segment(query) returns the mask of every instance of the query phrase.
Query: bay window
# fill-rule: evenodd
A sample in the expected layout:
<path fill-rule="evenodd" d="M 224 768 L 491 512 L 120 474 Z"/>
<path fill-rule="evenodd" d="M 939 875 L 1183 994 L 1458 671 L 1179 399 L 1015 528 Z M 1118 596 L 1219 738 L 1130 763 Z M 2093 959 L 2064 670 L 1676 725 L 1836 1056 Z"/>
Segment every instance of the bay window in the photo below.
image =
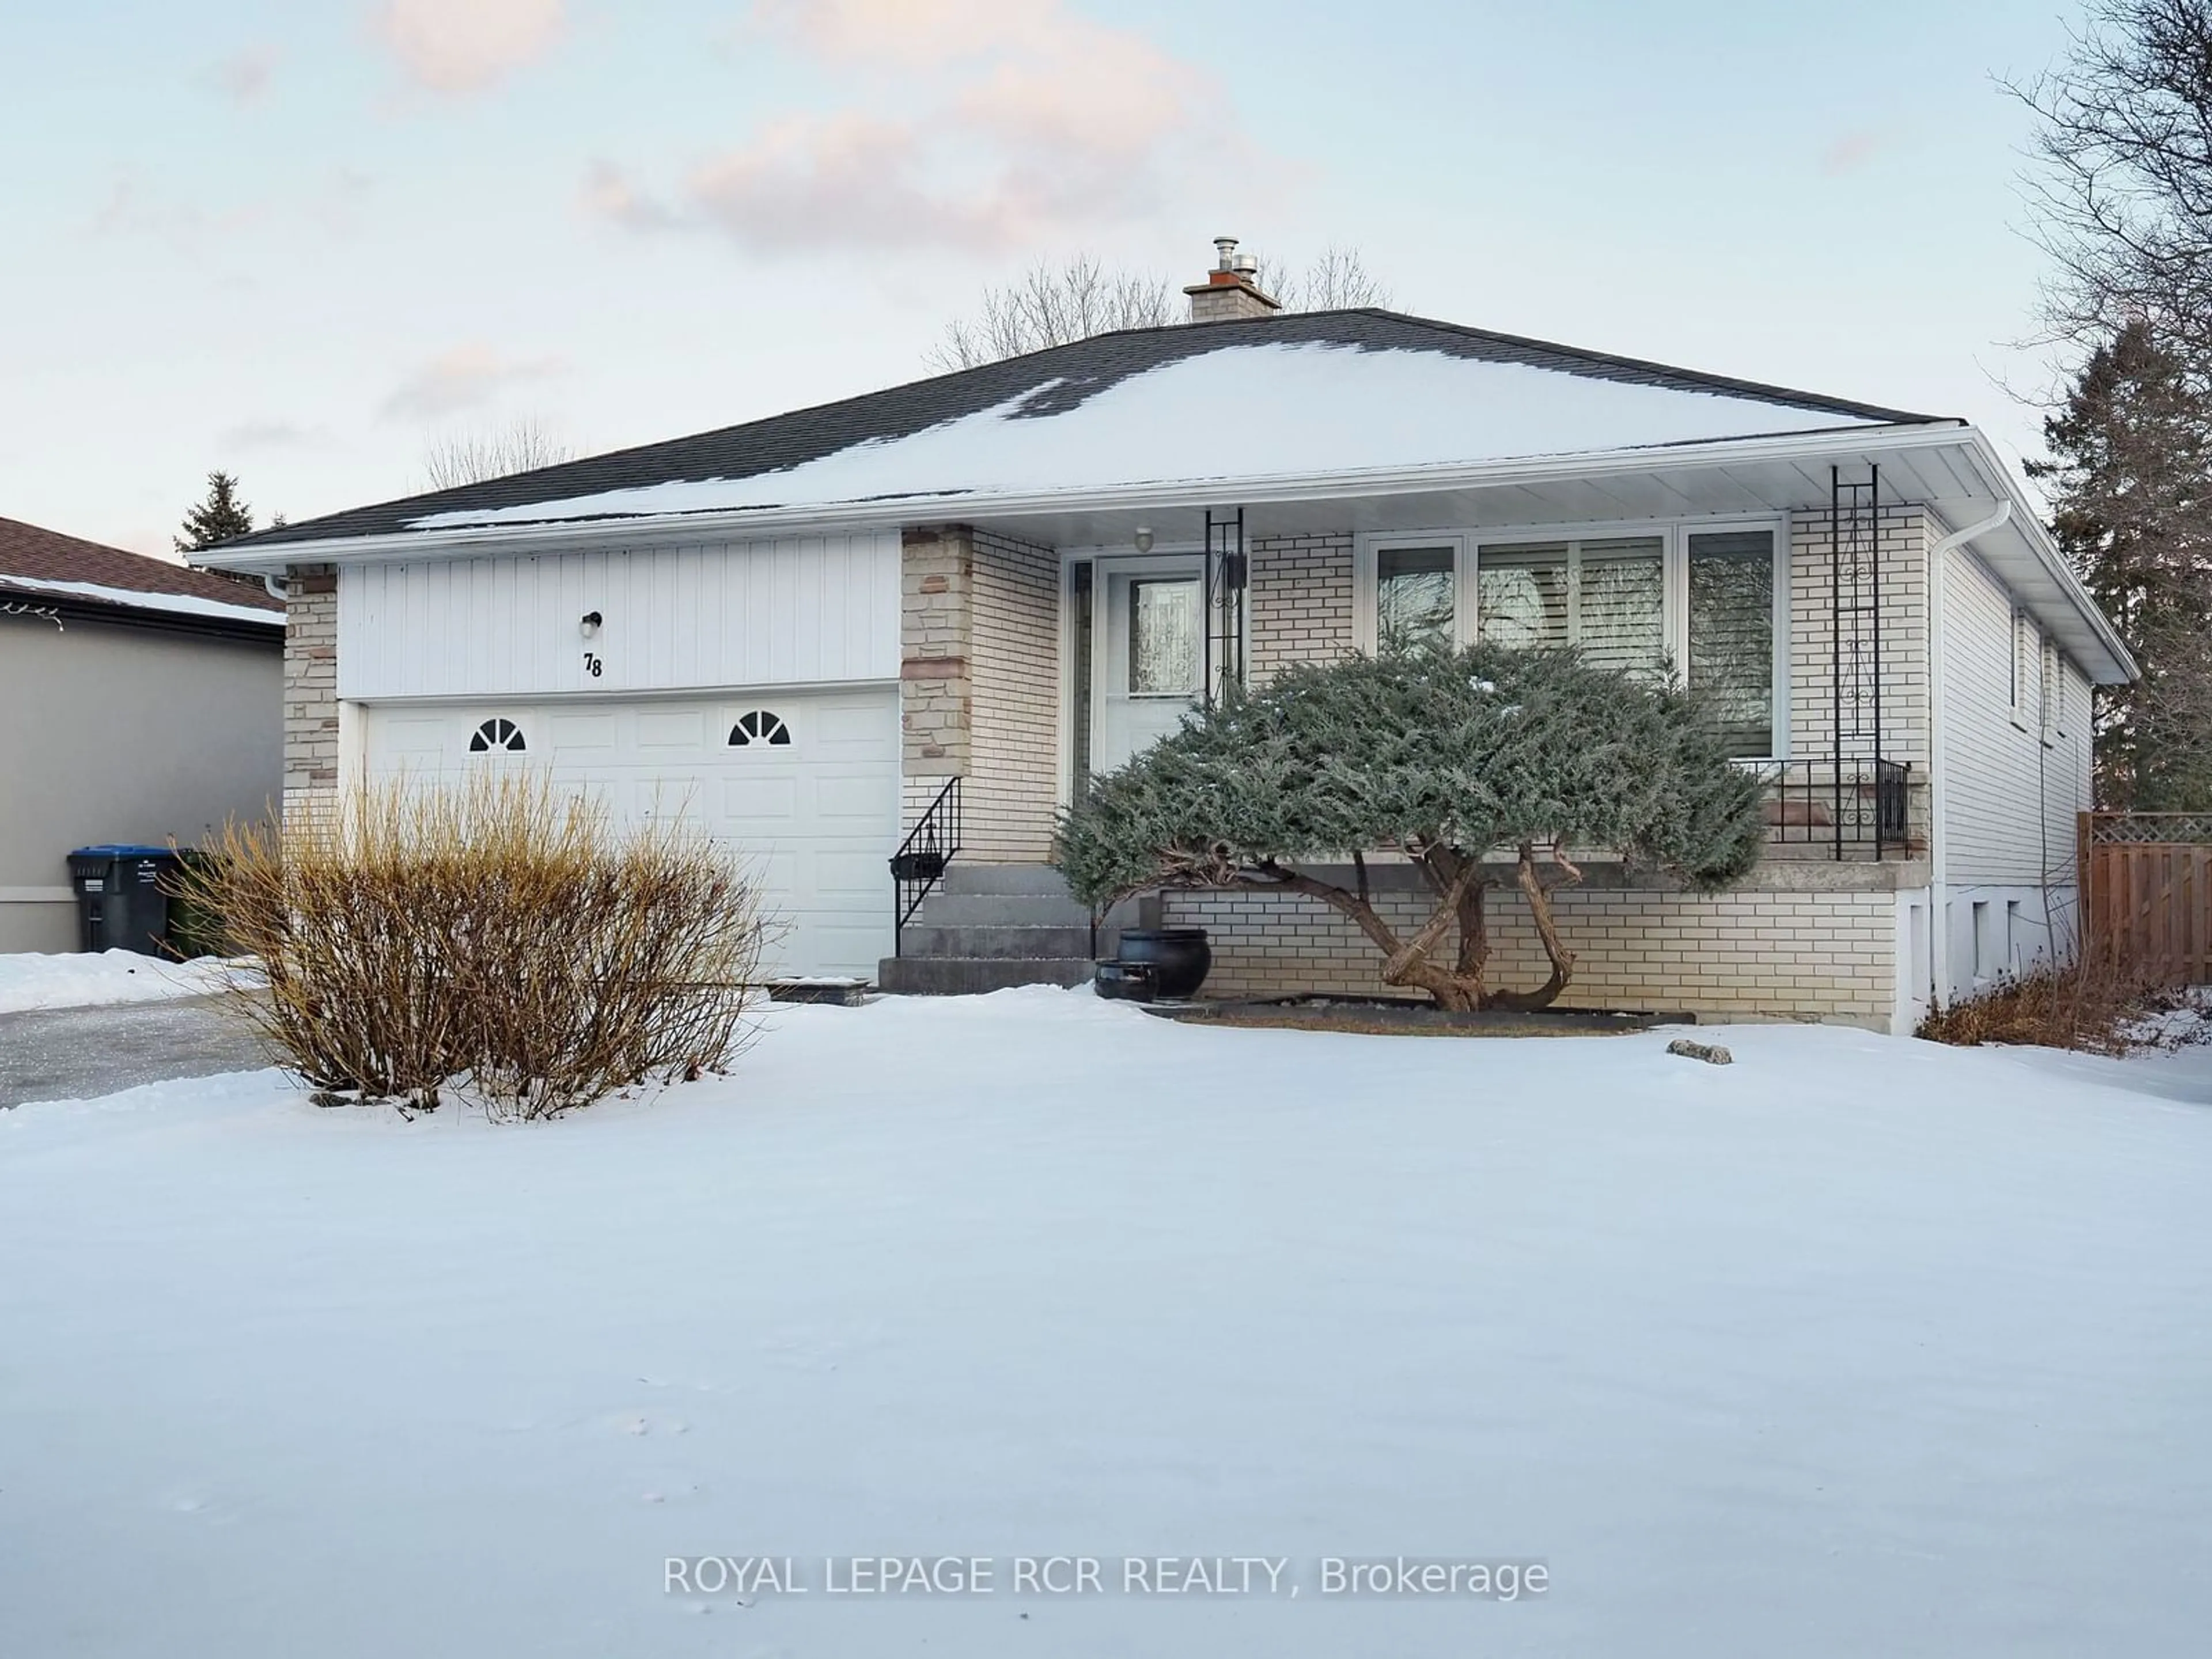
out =
<path fill-rule="evenodd" d="M 1778 619 L 1787 538 L 1778 520 L 1750 523 L 1637 526 L 1632 532 L 1504 536 L 1481 540 L 1454 535 L 1363 541 L 1358 567 L 1367 611 L 1361 638 L 1370 648 L 1395 649 L 1422 642 L 1479 640 L 1516 648 L 1575 647 L 1589 663 L 1657 680 L 1674 673 L 1705 695 L 1732 753 L 1746 759 L 1781 757 L 1787 744 L 1784 659 L 1788 634 Z"/>

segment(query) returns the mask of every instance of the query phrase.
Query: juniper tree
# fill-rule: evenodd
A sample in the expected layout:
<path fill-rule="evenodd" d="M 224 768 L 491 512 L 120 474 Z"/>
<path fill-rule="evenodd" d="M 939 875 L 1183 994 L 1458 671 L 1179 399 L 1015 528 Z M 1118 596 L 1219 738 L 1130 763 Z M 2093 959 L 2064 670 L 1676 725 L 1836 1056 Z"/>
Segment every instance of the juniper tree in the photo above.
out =
<path fill-rule="evenodd" d="M 1737 881 L 1756 863 L 1765 838 L 1758 781 L 1733 766 L 1703 708 L 1686 694 L 1588 665 L 1570 651 L 1515 651 L 1482 644 L 1457 651 L 1438 647 L 1291 668 L 1263 690 L 1193 713 L 1179 730 L 1091 785 L 1062 820 L 1054 856 L 1079 898 L 1097 908 L 1159 885 L 1302 893 L 1346 916 L 1382 955 L 1384 982 L 1423 990 L 1444 1009 L 1544 1006 L 1571 981 L 1574 957 L 1558 928 L 1551 895 L 1582 878 L 1576 852 L 1604 852 L 1708 890 Z M 1510 883 L 1525 901 L 1551 968 L 1542 986 L 1503 990 L 1488 983 L 1487 894 Z M 1421 876 L 1431 907 L 1410 933 L 1393 926 L 1378 905 L 1370 862 L 1377 854 L 1401 854 Z M 1316 866 L 1349 866 L 1349 882 L 1328 879 Z"/>

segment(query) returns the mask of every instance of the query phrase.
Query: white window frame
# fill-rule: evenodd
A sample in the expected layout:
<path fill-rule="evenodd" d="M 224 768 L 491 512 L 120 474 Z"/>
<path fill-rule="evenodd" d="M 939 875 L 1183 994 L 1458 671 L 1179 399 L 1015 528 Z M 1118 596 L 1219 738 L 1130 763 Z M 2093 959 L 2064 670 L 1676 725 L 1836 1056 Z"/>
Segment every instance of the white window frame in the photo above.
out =
<path fill-rule="evenodd" d="M 1372 655 L 1377 644 L 1380 553 L 1388 550 L 1450 547 L 1453 556 L 1454 639 L 1461 646 L 1472 641 L 1474 583 L 1469 535 L 1463 531 L 1441 531 L 1411 534 L 1366 534 L 1355 538 L 1353 626 L 1356 649 Z"/>
<path fill-rule="evenodd" d="M 1774 754 L 1741 757 L 1746 761 L 1787 759 L 1792 744 L 1790 592 L 1791 550 L 1790 515 L 1764 513 L 1698 518 L 1511 525 L 1361 534 L 1354 541 L 1353 637 L 1356 648 L 1370 655 L 1376 648 L 1379 554 L 1385 550 L 1451 546 L 1454 553 L 1455 639 L 1462 647 L 1473 642 L 1479 634 L 1479 551 L 1484 544 L 1571 544 L 1656 536 L 1662 543 L 1662 641 L 1678 680 L 1686 676 L 1688 662 L 1688 538 L 1691 535 L 1759 529 L 1771 533 L 1774 551 Z"/>
<path fill-rule="evenodd" d="M 2059 706 L 2063 697 L 2063 661 L 2053 637 L 2039 632 L 2039 736 L 2045 747 L 2055 747 L 2059 733 Z"/>

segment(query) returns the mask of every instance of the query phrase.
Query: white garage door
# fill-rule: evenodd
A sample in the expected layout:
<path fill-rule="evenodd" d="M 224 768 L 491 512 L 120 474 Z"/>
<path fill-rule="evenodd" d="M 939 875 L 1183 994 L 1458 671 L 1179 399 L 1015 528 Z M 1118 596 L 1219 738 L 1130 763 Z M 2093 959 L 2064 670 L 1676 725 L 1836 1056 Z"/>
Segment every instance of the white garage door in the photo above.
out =
<path fill-rule="evenodd" d="M 878 959 L 892 951 L 888 859 L 896 844 L 900 741 L 897 692 L 886 690 L 769 692 L 735 698 L 425 707 L 380 703 L 368 707 L 364 748 L 372 776 L 453 776 L 478 766 L 542 766 L 557 784 L 591 793 L 622 823 L 683 814 L 744 858 L 786 930 L 768 965 L 779 974 L 874 975 Z"/>

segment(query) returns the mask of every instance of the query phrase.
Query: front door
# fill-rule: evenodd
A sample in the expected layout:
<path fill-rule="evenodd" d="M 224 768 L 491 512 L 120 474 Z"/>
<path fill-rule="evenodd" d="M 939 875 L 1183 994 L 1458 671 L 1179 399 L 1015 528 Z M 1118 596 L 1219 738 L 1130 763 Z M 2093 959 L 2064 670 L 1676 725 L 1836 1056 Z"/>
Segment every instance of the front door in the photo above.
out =
<path fill-rule="evenodd" d="M 1094 614 L 1092 771 L 1109 772 L 1175 728 L 1200 695 L 1203 671 L 1202 560 L 1196 555 L 1101 561 L 1100 602 Z"/>

